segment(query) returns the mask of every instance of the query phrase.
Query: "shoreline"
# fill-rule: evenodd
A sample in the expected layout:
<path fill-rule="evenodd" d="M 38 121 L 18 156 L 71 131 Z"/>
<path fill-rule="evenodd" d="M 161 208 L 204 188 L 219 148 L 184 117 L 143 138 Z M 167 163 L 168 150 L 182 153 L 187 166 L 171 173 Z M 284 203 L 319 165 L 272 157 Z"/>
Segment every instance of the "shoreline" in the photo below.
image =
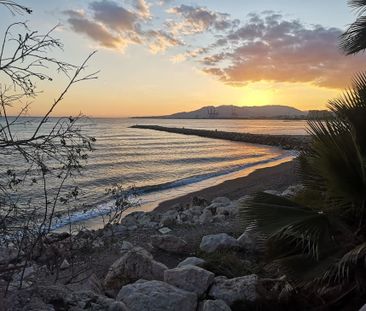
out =
<path fill-rule="evenodd" d="M 246 192 L 253 193 L 257 189 L 259 191 L 271 189 L 272 190 L 284 190 L 295 183 L 295 178 L 291 177 L 293 164 L 296 158 L 286 158 L 270 163 L 257 165 L 232 173 L 227 176 L 223 176 L 209 180 L 205 180 L 195 184 L 193 189 L 188 192 L 186 188 L 192 188 L 192 185 L 183 186 L 180 190 L 184 195 L 176 194 L 174 195 L 170 193 L 171 189 L 167 189 L 167 193 L 161 192 L 159 200 L 148 201 L 140 206 L 129 208 L 123 212 L 124 217 L 135 212 L 158 213 L 174 207 L 176 205 L 183 205 L 190 204 L 194 196 L 203 197 L 210 200 L 218 196 L 226 196 L 230 198 L 238 198 L 247 194 Z M 95 230 L 100 229 L 105 225 L 103 218 L 107 216 L 105 212 L 100 214 L 75 221 L 72 221 L 72 225 L 79 226 L 84 226 L 87 228 Z M 236 191 L 236 196 L 225 192 L 231 192 L 235 185 L 240 185 L 244 191 Z M 62 232 L 71 223 L 67 223 L 54 229 L 55 232 Z M 286 182 L 277 183 L 281 178 L 282 173 L 287 178 Z M 250 186 L 254 182 L 265 186 L 258 188 Z M 101 211 L 99 207 L 94 212 Z M 212 190 L 212 195 L 209 194 Z M 220 192 L 220 195 L 215 194 Z"/>
<path fill-rule="evenodd" d="M 298 163 L 296 159 L 270 167 L 258 168 L 251 172 L 247 175 L 233 179 L 226 180 L 219 184 L 196 191 L 174 198 L 162 202 L 154 209 L 150 212 L 164 212 L 170 209 L 174 206 L 179 205 L 183 206 L 188 205 L 192 202 L 193 197 L 197 197 L 202 198 L 208 201 L 212 201 L 214 198 L 223 196 L 233 200 L 235 200 L 246 195 L 262 191 L 268 190 L 283 191 L 290 186 L 299 183 L 299 178 L 296 173 Z"/>

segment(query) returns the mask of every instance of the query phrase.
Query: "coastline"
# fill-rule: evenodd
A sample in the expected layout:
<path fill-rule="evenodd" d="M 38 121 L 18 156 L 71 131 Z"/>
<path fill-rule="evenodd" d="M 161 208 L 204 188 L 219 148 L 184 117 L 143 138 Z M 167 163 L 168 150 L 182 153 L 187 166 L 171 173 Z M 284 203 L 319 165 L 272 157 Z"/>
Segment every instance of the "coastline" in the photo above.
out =
<path fill-rule="evenodd" d="M 227 180 L 219 184 L 186 194 L 182 196 L 161 202 L 152 212 L 164 212 L 176 205 L 189 205 L 191 202 L 193 197 L 199 197 L 211 201 L 215 198 L 223 196 L 233 200 L 235 200 L 246 195 L 266 190 L 271 190 L 282 191 L 290 186 L 299 183 L 299 178 L 296 173 L 298 163 L 296 159 L 293 160 L 271 167 L 260 168 L 255 170 L 249 174 L 245 176 L 230 180 Z"/>
<path fill-rule="evenodd" d="M 152 197 L 159 197 L 159 199 L 153 199 L 150 203 L 149 198 L 144 197 L 149 200 L 138 206 L 132 207 L 123 212 L 123 217 L 135 212 L 158 213 L 171 209 L 178 205 L 189 205 L 192 201 L 192 197 L 201 197 L 210 201 L 215 198 L 220 196 L 224 196 L 234 200 L 245 195 L 266 190 L 278 190 L 282 191 L 292 185 L 297 183 L 297 179 L 294 174 L 296 158 L 290 156 L 270 163 L 260 164 L 217 178 L 202 181 L 192 185 L 183 186 L 178 193 L 172 194 L 169 189 L 159 193 L 153 193 Z M 95 230 L 103 228 L 105 224 L 104 221 L 105 214 L 100 212 L 100 208 L 95 210 L 96 215 L 91 217 L 87 217 L 83 214 L 78 216 L 79 219 L 72 221 L 72 225 L 81 226 Z M 55 228 L 55 232 L 62 232 L 71 223 L 64 223 L 63 225 Z"/>

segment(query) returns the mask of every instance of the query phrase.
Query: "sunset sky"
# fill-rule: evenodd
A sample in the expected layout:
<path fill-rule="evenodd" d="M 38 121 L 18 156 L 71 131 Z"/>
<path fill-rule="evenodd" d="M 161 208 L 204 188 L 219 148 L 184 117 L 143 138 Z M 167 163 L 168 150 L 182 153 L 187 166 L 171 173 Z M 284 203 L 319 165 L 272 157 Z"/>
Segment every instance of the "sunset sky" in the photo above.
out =
<path fill-rule="evenodd" d="M 343 56 L 338 48 L 338 37 L 355 18 L 355 13 L 347 5 L 346 0 L 259 0 L 255 1 L 239 0 L 195 0 L 189 1 L 167 0 L 21 0 L 20 3 L 32 8 L 34 12 L 29 16 L 14 16 L 5 9 L 0 7 L 0 40 L 7 25 L 12 22 L 27 20 L 31 28 L 45 32 L 57 24 L 62 24 L 54 34 L 64 42 L 64 52 L 55 55 L 78 65 L 93 49 L 98 51 L 89 64 L 91 71 L 100 70 L 99 79 L 81 84 L 71 91 L 56 111 L 57 115 L 67 115 L 81 112 L 91 116 L 124 116 L 159 115 L 196 109 L 208 105 L 233 105 L 247 106 L 276 104 L 293 106 L 300 109 L 324 109 L 328 100 L 340 94 L 342 88 L 348 86 L 352 74 L 366 68 L 366 55 Z M 66 79 L 60 76 L 53 82 L 43 82 L 38 85 L 44 91 L 34 103 L 29 113 L 33 115 L 40 115 L 66 83 Z"/>

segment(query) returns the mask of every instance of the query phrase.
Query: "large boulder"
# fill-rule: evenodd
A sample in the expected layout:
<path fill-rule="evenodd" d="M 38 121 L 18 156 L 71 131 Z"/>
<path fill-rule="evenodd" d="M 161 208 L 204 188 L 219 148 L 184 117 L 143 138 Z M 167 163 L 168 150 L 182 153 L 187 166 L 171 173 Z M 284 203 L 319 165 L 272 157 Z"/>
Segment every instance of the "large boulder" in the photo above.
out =
<path fill-rule="evenodd" d="M 201 310 L 204 311 L 231 311 L 231 308 L 222 300 L 206 300 L 204 301 L 203 301 Z"/>
<path fill-rule="evenodd" d="M 253 274 L 251 275 L 230 279 L 223 276 L 216 277 L 213 284 L 210 289 L 209 296 L 215 299 L 219 299 L 223 300 L 230 306 L 236 302 L 245 301 L 253 302 L 257 300 L 257 289 L 258 279 L 257 275 Z"/>
<path fill-rule="evenodd" d="M 259 250 L 260 248 L 260 243 L 259 234 L 253 229 L 249 228 L 245 230 L 245 231 L 237 240 L 239 243 L 242 249 L 249 253 L 253 253 Z"/>
<path fill-rule="evenodd" d="M 240 247 L 240 245 L 238 241 L 234 238 L 225 233 L 209 235 L 203 237 L 200 244 L 200 249 L 205 252 L 207 253 L 211 253 L 222 250 L 235 249 L 241 248 Z"/>
<path fill-rule="evenodd" d="M 196 266 L 188 266 L 190 265 L 172 269 L 164 271 L 164 281 L 178 288 L 192 292 L 196 293 L 199 296 L 203 295 L 207 290 L 214 280 L 215 274 Z"/>
<path fill-rule="evenodd" d="M 180 262 L 177 266 L 179 269 L 179 267 L 183 267 L 189 265 L 193 266 L 202 267 L 206 262 L 205 260 L 197 257 L 189 257 Z"/>
<path fill-rule="evenodd" d="M 142 248 L 133 248 L 112 264 L 104 280 L 104 286 L 108 289 L 120 289 L 124 285 L 135 281 L 142 278 L 149 280 L 163 280 L 164 276 L 164 272 L 168 268 L 163 264 L 153 259 L 152 255 Z"/>
<path fill-rule="evenodd" d="M 150 281 L 140 280 L 133 284 L 127 285 L 123 287 L 118 294 L 117 300 L 125 303 L 128 307 L 130 311 L 173 311 L 177 310 L 182 311 L 195 311 L 197 306 L 197 298 L 196 294 L 177 288 L 169 284 L 159 281 Z"/>
<path fill-rule="evenodd" d="M 178 253 L 176 254 L 184 253 L 187 251 L 188 245 L 184 240 L 176 236 L 167 234 L 168 235 L 155 235 L 151 237 L 151 243 L 155 248 L 163 250 L 170 253 Z"/>

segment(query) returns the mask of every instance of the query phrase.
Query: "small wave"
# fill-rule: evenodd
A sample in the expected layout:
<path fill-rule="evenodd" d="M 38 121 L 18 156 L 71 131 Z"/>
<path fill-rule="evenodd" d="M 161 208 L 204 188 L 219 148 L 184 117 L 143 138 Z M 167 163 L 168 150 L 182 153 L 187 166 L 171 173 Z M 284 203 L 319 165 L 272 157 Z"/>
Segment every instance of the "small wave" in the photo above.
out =
<path fill-rule="evenodd" d="M 241 165 L 238 165 L 224 169 L 214 172 L 202 174 L 199 174 L 169 182 L 159 184 L 151 185 L 140 187 L 135 187 L 136 194 L 141 195 L 179 187 L 188 185 L 203 181 L 208 179 L 222 176 L 237 172 L 254 166 L 266 164 L 286 158 L 295 154 L 289 152 L 278 156 L 269 158 L 264 160 L 254 162 Z"/>
<path fill-rule="evenodd" d="M 298 156 L 298 152 L 294 151 L 289 151 L 284 154 L 274 157 L 269 158 L 264 160 L 246 164 L 234 166 L 229 168 L 210 173 L 200 174 L 169 182 L 153 185 L 134 188 L 131 198 L 135 198 L 136 195 L 142 199 L 144 195 L 147 195 L 151 193 L 177 188 L 193 184 L 213 178 L 223 176 L 260 165 L 267 164 L 288 158 Z M 74 223 L 85 221 L 108 214 L 114 206 L 114 202 L 105 203 L 99 204 L 94 208 L 73 213 L 70 216 L 57 218 L 51 229 L 55 230 Z"/>

